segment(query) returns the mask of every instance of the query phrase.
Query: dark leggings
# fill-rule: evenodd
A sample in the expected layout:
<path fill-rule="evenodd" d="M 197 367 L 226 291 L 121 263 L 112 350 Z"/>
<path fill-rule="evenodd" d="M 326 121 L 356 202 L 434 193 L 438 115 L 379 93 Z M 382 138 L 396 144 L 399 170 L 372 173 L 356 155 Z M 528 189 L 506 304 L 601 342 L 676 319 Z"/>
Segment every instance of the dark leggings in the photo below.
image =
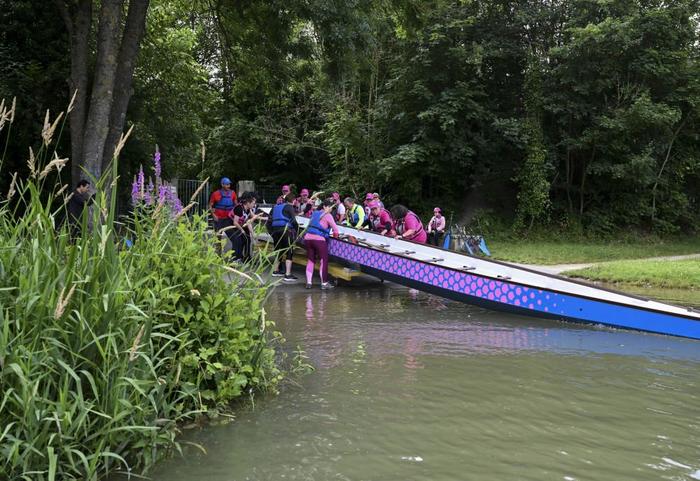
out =
<path fill-rule="evenodd" d="M 322 283 L 328 282 L 328 253 L 327 242 L 324 240 L 311 240 L 305 239 L 304 242 L 307 254 L 307 267 L 306 271 L 307 275 L 307 283 L 311 283 L 316 260 L 318 258 L 320 263 L 319 270 Z"/>
<path fill-rule="evenodd" d="M 288 229 L 284 230 L 273 230 L 271 233 L 276 251 L 282 250 L 286 250 L 286 260 L 293 260 L 293 252 L 294 236 L 292 231 Z"/>
<path fill-rule="evenodd" d="M 429 234 L 428 239 L 429 244 L 440 247 L 442 242 L 442 239 L 444 235 L 444 232 L 431 231 Z"/>
<path fill-rule="evenodd" d="M 233 252 L 234 250 L 234 258 L 240 260 L 247 260 L 250 256 L 250 236 L 243 232 L 237 229 L 235 229 L 227 232 L 231 241 Z"/>

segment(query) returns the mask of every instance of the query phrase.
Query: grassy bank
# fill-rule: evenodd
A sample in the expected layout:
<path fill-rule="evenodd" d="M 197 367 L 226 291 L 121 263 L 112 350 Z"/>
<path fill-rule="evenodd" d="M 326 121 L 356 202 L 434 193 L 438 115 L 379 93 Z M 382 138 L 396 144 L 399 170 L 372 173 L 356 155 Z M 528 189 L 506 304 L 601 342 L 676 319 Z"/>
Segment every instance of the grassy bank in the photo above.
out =
<path fill-rule="evenodd" d="M 640 260 L 620 261 L 605 263 L 586 268 L 564 272 L 564 275 L 602 282 L 636 286 L 681 289 L 700 289 L 700 258 L 690 260 L 664 261 L 650 261 Z"/>
<path fill-rule="evenodd" d="M 700 253 L 700 238 L 695 238 L 664 241 L 636 241 L 614 242 L 592 241 L 555 241 L 520 239 L 516 240 L 489 240 L 488 244 L 495 259 L 530 264 L 550 265 L 576 263 L 586 263 L 648 258 L 653 257 L 679 255 Z"/>
<path fill-rule="evenodd" d="M 178 449 L 178 425 L 204 415 L 217 416 L 228 413 L 231 400 L 263 390 L 274 389 L 280 377 L 274 361 L 272 324 L 263 317 L 266 288 L 255 275 L 247 275 L 225 268 L 211 246 L 203 219 L 189 219 L 157 196 L 151 203 L 141 203 L 119 231 L 115 228 L 115 195 L 107 196 L 109 185 L 98 185 L 94 206 L 83 214 L 81 235 L 72 239 L 67 225 L 56 228 L 71 190 L 64 190 L 59 172 L 62 162 L 41 165 L 51 141 L 45 139 L 30 180 L 13 180 L 11 191 L 0 200 L 0 454 L 0 479 L 67 480 L 102 480 L 117 471 L 143 473 L 165 454 Z"/>

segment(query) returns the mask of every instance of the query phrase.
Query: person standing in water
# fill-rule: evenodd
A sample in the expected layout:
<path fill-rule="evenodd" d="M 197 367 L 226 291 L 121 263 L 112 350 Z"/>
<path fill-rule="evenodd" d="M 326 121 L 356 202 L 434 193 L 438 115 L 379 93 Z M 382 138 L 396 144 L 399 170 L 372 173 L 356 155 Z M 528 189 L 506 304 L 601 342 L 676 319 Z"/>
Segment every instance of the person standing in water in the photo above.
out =
<path fill-rule="evenodd" d="M 268 221 L 268 228 L 273 240 L 276 251 L 285 250 L 285 271 L 279 270 L 279 257 L 275 257 L 274 269 L 272 275 L 275 277 L 284 277 L 284 282 L 295 282 L 298 278 L 292 274 L 293 249 L 298 229 L 295 212 L 293 205 L 295 199 L 293 194 L 288 193 L 283 204 L 277 204 L 272 209 Z"/>
<path fill-rule="evenodd" d="M 400 203 L 392 207 L 391 212 L 395 220 L 397 239 L 402 239 L 424 244 L 427 239 L 427 234 L 419 217 Z"/>
<path fill-rule="evenodd" d="M 332 199 L 328 199 L 323 202 L 319 209 L 313 212 L 308 227 L 304 236 L 304 242 L 307 254 L 306 279 L 306 289 L 312 288 L 312 282 L 316 259 L 320 262 L 319 269 L 321 281 L 321 289 L 326 290 L 335 287 L 329 280 L 328 273 L 328 249 L 327 240 L 331 235 L 331 230 L 333 237 L 339 236 L 339 231 L 331 213 L 334 206 Z"/>
<path fill-rule="evenodd" d="M 446 221 L 439 207 L 435 207 L 434 211 L 434 215 L 429 222 L 427 230 L 428 234 L 429 244 L 436 246 L 441 246 L 443 236 L 445 231 L 446 225 Z"/>

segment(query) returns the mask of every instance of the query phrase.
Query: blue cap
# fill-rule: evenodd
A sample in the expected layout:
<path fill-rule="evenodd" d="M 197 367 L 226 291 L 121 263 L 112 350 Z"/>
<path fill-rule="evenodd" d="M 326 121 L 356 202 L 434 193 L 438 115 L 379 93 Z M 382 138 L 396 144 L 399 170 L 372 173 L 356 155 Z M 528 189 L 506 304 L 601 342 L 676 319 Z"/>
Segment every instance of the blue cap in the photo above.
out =
<path fill-rule="evenodd" d="M 231 180 L 227 177 L 222 177 L 221 180 L 221 185 L 231 184 Z"/>

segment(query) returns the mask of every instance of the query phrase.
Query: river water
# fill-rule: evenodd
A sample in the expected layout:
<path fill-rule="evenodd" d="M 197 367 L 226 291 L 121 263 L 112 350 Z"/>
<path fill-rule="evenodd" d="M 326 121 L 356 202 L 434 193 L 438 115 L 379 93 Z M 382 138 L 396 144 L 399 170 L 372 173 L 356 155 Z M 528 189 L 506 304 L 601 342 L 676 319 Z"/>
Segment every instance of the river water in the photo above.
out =
<path fill-rule="evenodd" d="M 535 319 L 496 313 L 395 286 L 377 283 L 325 292 L 284 285 L 275 291 L 266 310 L 287 339 L 286 350 L 300 346 L 317 370 L 283 387 L 279 395 L 256 400 L 254 406 L 244 409 L 232 424 L 190 431 L 183 438 L 203 445 L 206 455 L 192 449 L 160 465 L 153 475 L 159 481 L 209 480 L 214 481 L 265 480 L 567 480 L 700 480 L 700 341 Z"/>

